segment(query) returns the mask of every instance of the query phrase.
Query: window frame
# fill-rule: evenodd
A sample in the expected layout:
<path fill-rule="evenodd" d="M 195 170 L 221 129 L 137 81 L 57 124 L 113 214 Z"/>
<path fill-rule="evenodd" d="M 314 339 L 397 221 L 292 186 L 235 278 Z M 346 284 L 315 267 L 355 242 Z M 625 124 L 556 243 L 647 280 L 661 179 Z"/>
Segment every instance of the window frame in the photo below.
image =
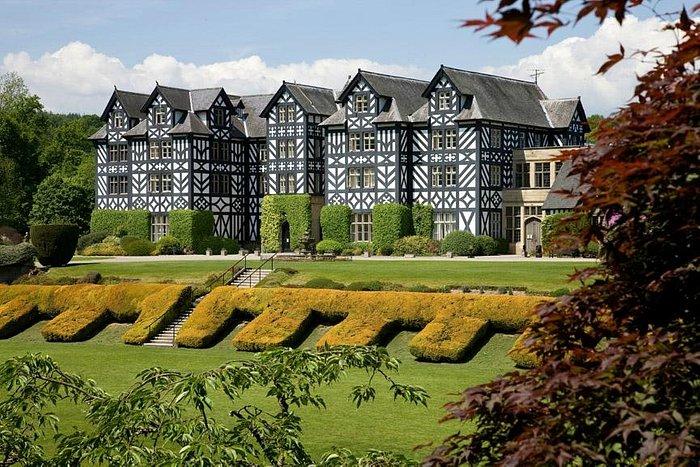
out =
<path fill-rule="evenodd" d="M 222 107 L 215 107 L 213 110 L 213 126 L 220 127 L 226 127 L 226 109 Z"/>
<path fill-rule="evenodd" d="M 513 167 L 513 183 L 515 188 L 530 188 L 530 162 L 514 162 Z"/>
<path fill-rule="evenodd" d="M 457 129 L 445 129 L 443 138 L 444 138 L 443 144 L 445 149 L 457 149 Z"/>
<path fill-rule="evenodd" d="M 123 128 L 125 125 L 125 120 L 124 115 L 122 111 L 115 111 L 113 115 L 113 126 L 116 128 Z"/>
<path fill-rule="evenodd" d="M 491 164 L 489 167 L 489 178 L 491 187 L 500 187 L 502 184 L 502 169 L 500 165 L 496 164 Z"/>
<path fill-rule="evenodd" d="M 444 187 L 444 177 L 443 175 L 444 171 L 442 165 L 432 165 L 431 168 L 431 186 L 434 188 L 440 188 Z"/>
<path fill-rule="evenodd" d="M 368 242 L 372 241 L 372 213 L 353 213 L 351 220 L 351 233 L 352 237 L 355 242 Z"/>
<path fill-rule="evenodd" d="M 493 148 L 498 149 L 502 148 L 502 128 L 490 127 L 489 131 L 490 143 L 490 147 Z"/>
<path fill-rule="evenodd" d="M 151 160 L 160 159 L 161 154 L 160 147 L 160 141 L 156 140 L 152 141 L 149 141 L 149 160 Z"/>
<path fill-rule="evenodd" d="M 504 232 L 509 243 L 517 243 L 522 240 L 521 221 L 522 212 L 520 206 L 505 206 L 505 225 Z"/>
<path fill-rule="evenodd" d="M 169 219 L 167 214 L 153 214 L 151 217 L 151 242 L 157 242 L 161 238 L 169 234 Z"/>
<path fill-rule="evenodd" d="M 260 163 L 264 163 L 268 162 L 268 147 L 267 142 L 263 143 L 259 143 L 258 149 L 259 151 L 258 155 Z"/>
<path fill-rule="evenodd" d="M 173 156 L 173 152 L 172 141 L 168 140 L 161 140 L 159 145 L 160 147 L 160 158 L 165 159 L 171 159 Z"/>
<path fill-rule="evenodd" d="M 444 211 L 440 212 L 436 212 L 434 216 L 434 223 L 433 238 L 436 240 L 441 240 L 445 238 L 445 236 L 452 232 L 457 230 L 457 218 L 454 212 L 450 211 Z"/>
<path fill-rule="evenodd" d="M 552 180 L 551 177 L 551 164 L 548 162 L 535 162 L 533 167 L 534 181 L 534 188 L 550 188 Z"/>
<path fill-rule="evenodd" d="M 437 93 L 438 111 L 450 110 L 450 103 L 452 92 L 448 90 L 439 90 Z"/>
<path fill-rule="evenodd" d="M 365 113 L 369 111 L 369 97 L 367 93 L 358 93 L 354 95 L 354 111 L 357 113 Z"/>
<path fill-rule="evenodd" d="M 361 152 L 361 144 L 362 140 L 360 132 L 352 132 L 348 134 L 348 152 Z"/>
<path fill-rule="evenodd" d="M 375 171 L 374 167 L 363 167 L 361 171 L 362 177 L 362 183 L 361 188 L 366 189 L 372 189 L 376 188 L 376 178 Z M 369 177 L 369 182 L 368 180 Z"/>
<path fill-rule="evenodd" d="M 362 151 L 376 151 L 376 135 L 373 131 L 371 132 L 362 132 Z"/>
<path fill-rule="evenodd" d="M 444 150 L 444 130 L 439 129 L 431 130 L 431 150 Z M 437 141 L 440 144 L 436 144 Z"/>
<path fill-rule="evenodd" d="M 457 186 L 458 182 L 458 166 L 455 164 L 446 164 L 444 168 L 443 173 L 444 186 L 447 188 L 453 188 Z M 450 168 L 449 173 L 447 172 Z"/>
<path fill-rule="evenodd" d="M 346 178 L 346 184 L 347 188 L 352 190 L 361 189 L 361 176 L 362 172 L 360 167 L 349 167 L 347 171 Z M 352 180 L 356 180 L 355 184 Z"/>
<path fill-rule="evenodd" d="M 166 117 L 167 111 L 166 106 L 161 104 L 154 107 L 154 117 L 155 125 L 165 125 L 166 123 Z"/>

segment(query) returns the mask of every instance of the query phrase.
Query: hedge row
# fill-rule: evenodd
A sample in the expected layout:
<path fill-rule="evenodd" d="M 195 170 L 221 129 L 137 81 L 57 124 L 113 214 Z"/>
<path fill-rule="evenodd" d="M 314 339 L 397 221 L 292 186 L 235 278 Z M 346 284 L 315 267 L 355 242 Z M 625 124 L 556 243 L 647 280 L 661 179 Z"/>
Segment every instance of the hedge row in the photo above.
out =
<path fill-rule="evenodd" d="M 533 353 L 528 350 L 526 346 L 526 342 L 531 336 L 530 332 L 528 328 L 518 337 L 510 350 L 509 350 L 508 355 L 515 363 L 517 367 L 526 369 L 533 368 L 539 365 L 540 359 Z"/>
<path fill-rule="evenodd" d="M 438 323 L 416 338 L 414 348 L 417 356 L 428 359 L 454 361 L 472 352 L 487 328 L 481 329 L 471 317 L 487 324 L 495 332 L 521 332 L 530 322 L 533 310 L 539 302 L 551 298 L 534 296 L 497 296 L 474 294 L 429 294 L 409 292 L 362 292 L 320 289 L 238 289 L 234 287 L 220 287 L 204 298 L 185 323 L 177 338 L 178 344 L 189 347 L 201 347 L 211 345 L 230 328 L 232 323 L 252 316 L 256 317 L 233 338 L 234 345 L 245 350 L 258 350 L 281 345 L 291 345 L 297 342 L 314 322 L 339 323 L 320 339 L 318 345 L 367 345 L 380 343 L 399 329 L 420 330 L 433 321 Z M 431 347 L 426 341 L 436 341 Z"/>
<path fill-rule="evenodd" d="M 30 236 L 32 245 L 36 248 L 37 259 L 43 266 L 62 266 L 68 263 L 73 256 L 75 252 L 79 236 L 78 226 L 71 224 L 35 224 L 30 227 Z"/>
<path fill-rule="evenodd" d="M 290 244 L 292 251 L 300 247 L 300 240 L 305 233 L 311 229 L 311 198 L 307 193 L 297 195 L 268 195 L 263 198 L 261 209 L 261 244 L 263 252 L 281 252 L 281 226 L 284 221 L 288 222 L 290 230 Z"/>
<path fill-rule="evenodd" d="M 213 235 L 214 227 L 214 218 L 212 212 L 208 211 L 188 210 L 175 210 L 168 213 L 169 230 L 169 234 L 176 238 L 180 243 L 183 248 L 191 250 L 198 254 L 202 254 L 207 250 L 206 240 Z"/>
<path fill-rule="evenodd" d="M 320 221 L 323 239 L 336 241 L 343 245 L 345 245 L 351 242 L 350 232 L 352 211 L 350 207 L 345 205 L 324 205 L 321 210 L 320 217 Z"/>
<path fill-rule="evenodd" d="M 17 333 L 29 327 L 38 320 L 37 305 L 30 300 L 23 297 L 17 297 L 0 306 L 0 338 L 4 338 L 11 337 Z"/>
<path fill-rule="evenodd" d="M 171 285 L 145 297 L 140 304 L 140 312 L 134 324 L 122 335 L 123 343 L 140 345 L 151 339 L 176 318 L 189 304 L 192 298 L 191 287 L 180 285 Z"/>
<path fill-rule="evenodd" d="M 141 238 L 146 240 L 150 239 L 150 213 L 145 210 L 123 210 L 97 209 L 92 212 L 90 224 L 90 232 L 108 231 L 117 236 L 122 230 L 127 235 Z"/>
<path fill-rule="evenodd" d="M 434 225 L 434 210 L 431 205 L 423 204 L 414 204 L 412 207 L 412 214 L 413 228 L 415 235 L 428 238 L 432 238 L 432 236 Z"/>
<path fill-rule="evenodd" d="M 412 227 L 412 220 L 410 208 L 404 205 L 396 203 L 376 204 L 372 210 L 372 240 L 373 246 L 376 252 L 382 254 L 391 254 L 393 245 L 398 239 L 411 235 Z"/>
<path fill-rule="evenodd" d="M 410 341 L 409 349 L 412 355 L 421 360 L 434 361 L 445 361 L 456 362 L 463 361 L 478 351 L 486 338 L 489 328 L 489 322 L 483 319 L 456 315 L 452 313 L 441 313 Z"/>

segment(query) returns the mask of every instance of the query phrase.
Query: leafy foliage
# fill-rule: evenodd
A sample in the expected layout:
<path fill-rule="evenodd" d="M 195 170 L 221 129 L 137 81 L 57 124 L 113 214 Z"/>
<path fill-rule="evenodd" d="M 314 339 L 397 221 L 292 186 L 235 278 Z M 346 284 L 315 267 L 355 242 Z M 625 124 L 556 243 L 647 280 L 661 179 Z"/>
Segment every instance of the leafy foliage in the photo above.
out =
<path fill-rule="evenodd" d="M 475 256 L 489 256 L 494 255 L 498 253 L 498 244 L 497 240 L 489 236 L 485 235 L 475 236 Z"/>
<path fill-rule="evenodd" d="M 201 248 L 204 250 L 196 251 L 198 253 L 205 253 L 207 249 L 211 250 L 213 254 L 219 254 L 223 248 L 229 253 L 237 253 L 239 250 L 239 246 L 238 242 L 234 239 L 227 238 L 215 236 L 209 236 L 204 238 L 201 244 Z"/>
<path fill-rule="evenodd" d="M 384 348 L 340 348 L 317 352 L 283 349 L 265 352 L 251 360 L 227 363 L 209 371 L 194 373 L 154 368 L 141 371 L 134 383 L 121 394 L 111 395 L 91 381 L 63 371 L 50 357 L 35 355 L 13 358 L 0 366 L 0 384 L 4 388 L 0 404 L 0 443 L 4 448 L 0 453 L 1 463 L 79 465 L 88 464 L 133 465 L 195 464 L 204 465 L 308 465 L 314 463 L 301 441 L 302 421 L 296 411 L 303 406 L 326 409 L 326 402 L 319 390 L 339 382 L 352 368 L 367 371 L 367 383 L 351 388 L 350 395 L 358 407 L 376 397 L 378 381 L 385 382 L 394 398 L 413 404 L 426 405 L 429 395 L 420 387 L 399 383 L 392 374 L 399 369 L 399 361 L 389 356 Z M 85 414 L 89 428 L 84 430 L 64 426 L 51 410 L 58 402 L 77 405 L 75 413 Z M 230 407 L 230 420 L 218 420 L 212 416 L 214 393 L 223 394 Z M 264 393 L 273 403 L 259 407 L 246 404 L 246 394 L 255 390 Z M 37 440 L 60 428 L 55 450 L 48 453 Z M 338 459 L 349 458 L 350 453 L 326 454 L 319 465 L 338 465 Z M 393 456 L 370 453 L 372 459 L 400 459 Z"/>
<path fill-rule="evenodd" d="M 101 242 L 111 235 L 111 232 L 107 230 L 100 230 L 102 231 L 91 232 L 87 234 L 80 236 L 78 240 L 77 246 L 77 250 L 80 251 L 87 247 Z"/>
<path fill-rule="evenodd" d="M 61 266 L 67 264 L 74 255 L 78 239 L 78 227 L 72 224 L 58 224 L 44 225 L 39 224 L 31 226 L 30 231 L 31 243 L 36 249 L 38 262 L 46 266 Z"/>
<path fill-rule="evenodd" d="M 640 77 L 633 101 L 600 125 L 595 146 L 572 152 L 573 172 L 581 176 L 581 202 L 571 219 L 572 223 L 595 212 L 605 219 L 580 231 L 579 238 L 584 246 L 593 238 L 601 243 L 603 258 L 601 266 L 575 275 L 579 279 L 600 276 L 595 282 L 538 309 L 537 318 L 521 346 L 541 363 L 529 372 L 509 374 L 483 386 L 466 390 L 459 401 L 449 405 L 447 418 L 467 421 L 474 431 L 452 435 L 429 458 L 426 465 L 483 464 L 656 464 L 661 465 L 692 464 L 697 462 L 700 398 L 697 388 L 700 360 L 697 346 L 700 285 L 698 269 L 700 169 L 697 157 L 700 139 L 697 60 L 700 56 L 700 33 L 697 22 L 682 10 L 675 24 L 667 24 L 680 40 L 668 54 L 645 50 L 639 53 L 656 59 L 652 70 Z M 522 39 L 534 28 L 559 27 L 564 6 L 569 7 L 573 1 L 537 2 L 537 8 L 523 0 L 519 9 L 513 2 L 500 2 L 483 26 L 497 28 L 493 35 Z M 647 2 L 633 1 L 600 2 L 587 0 L 581 3 L 577 19 L 593 13 L 602 21 L 610 12 L 622 23 L 627 10 Z M 601 68 L 601 73 L 623 58 L 612 54 Z"/>
<path fill-rule="evenodd" d="M 30 223 L 45 224 L 64 223 L 77 225 L 82 234 L 89 230 L 90 217 L 93 206 L 93 191 L 67 182 L 58 174 L 53 174 L 42 181 L 39 185 L 33 199 L 33 204 L 30 216 Z"/>
<path fill-rule="evenodd" d="M 90 227 L 91 232 L 109 231 L 111 235 L 118 235 L 123 232 L 127 235 L 140 238 L 146 240 L 150 239 L 150 213 L 145 210 L 126 210 L 96 209 L 91 213 Z"/>
<path fill-rule="evenodd" d="M 344 248 L 344 244 L 336 240 L 330 239 L 325 239 L 317 243 L 316 247 L 316 251 L 321 254 L 327 253 L 340 254 Z"/>
<path fill-rule="evenodd" d="M 189 250 L 199 254 L 205 253 L 207 246 L 205 242 L 207 238 L 212 237 L 214 230 L 214 219 L 213 214 L 209 211 L 187 210 L 174 210 L 169 212 L 168 216 L 169 228 L 169 234 L 178 239 L 185 250 Z"/>
<path fill-rule="evenodd" d="M 36 254 L 36 248 L 30 243 L 21 243 L 16 245 L 0 245 L 0 267 L 4 266 L 23 265 L 33 265 Z"/>
<path fill-rule="evenodd" d="M 299 248 L 301 237 L 311 229 L 311 197 L 305 193 L 298 195 L 268 195 L 263 198 L 261 210 L 261 240 L 262 250 L 266 252 L 276 252 L 281 251 L 281 228 L 284 221 L 288 222 L 290 231 L 290 245 L 292 250 Z"/>
<path fill-rule="evenodd" d="M 183 249 L 181 244 L 179 240 L 173 236 L 167 235 L 160 238 L 156 243 L 154 251 L 156 255 L 179 255 L 183 253 Z"/>
<path fill-rule="evenodd" d="M 407 206 L 396 203 L 375 204 L 372 210 L 372 244 L 375 251 L 380 254 L 391 254 L 394 242 L 400 238 L 407 236 L 411 234 L 412 226 L 411 209 Z"/>
<path fill-rule="evenodd" d="M 476 243 L 474 235 L 466 231 L 454 231 L 445 236 L 441 244 L 441 252 L 446 253 L 451 252 L 455 255 L 460 256 L 472 256 L 476 254 Z"/>
<path fill-rule="evenodd" d="M 415 235 L 428 238 L 432 238 L 432 234 L 434 225 L 434 210 L 432 206 L 428 204 L 414 204 L 411 209 L 412 213 L 413 229 Z"/>
<path fill-rule="evenodd" d="M 321 208 L 320 221 L 324 241 L 325 240 L 334 240 L 344 245 L 351 242 L 350 234 L 352 210 L 349 206 L 343 205 L 326 205 Z"/>
<path fill-rule="evenodd" d="M 421 256 L 436 255 L 440 250 L 440 243 L 430 238 L 423 236 L 416 235 L 401 238 L 395 241 L 392 247 L 394 255 L 400 255 L 411 254 Z"/>
<path fill-rule="evenodd" d="M 126 236 L 121 238 L 120 244 L 122 248 L 127 256 L 150 256 L 155 249 L 155 245 L 148 240 L 146 240 L 138 237 Z"/>

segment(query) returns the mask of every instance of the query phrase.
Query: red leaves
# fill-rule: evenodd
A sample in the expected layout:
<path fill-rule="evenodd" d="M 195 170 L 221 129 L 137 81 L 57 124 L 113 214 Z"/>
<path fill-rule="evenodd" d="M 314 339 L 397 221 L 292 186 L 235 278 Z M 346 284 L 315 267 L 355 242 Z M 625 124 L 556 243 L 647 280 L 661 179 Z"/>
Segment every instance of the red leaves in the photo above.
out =
<path fill-rule="evenodd" d="M 622 60 L 625 56 L 625 50 L 621 43 L 619 46 L 620 52 L 615 54 L 607 55 L 608 60 L 600 67 L 596 74 L 603 74 L 607 72 L 610 68 Z"/>

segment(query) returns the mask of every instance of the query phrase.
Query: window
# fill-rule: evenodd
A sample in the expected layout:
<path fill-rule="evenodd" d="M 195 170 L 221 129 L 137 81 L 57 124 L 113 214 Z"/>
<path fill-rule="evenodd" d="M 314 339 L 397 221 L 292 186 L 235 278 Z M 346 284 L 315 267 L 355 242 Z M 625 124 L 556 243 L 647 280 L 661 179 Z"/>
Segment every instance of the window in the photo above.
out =
<path fill-rule="evenodd" d="M 491 212 L 489 218 L 490 236 L 494 238 L 502 238 L 502 232 L 501 211 L 498 212 Z"/>
<path fill-rule="evenodd" d="M 214 108 L 213 115 L 214 113 L 214 126 L 218 126 L 221 127 L 226 126 L 225 121 L 225 109 L 223 108 Z"/>
<path fill-rule="evenodd" d="M 287 157 L 292 158 L 296 157 L 295 156 L 296 148 L 296 141 L 293 139 L 288 139 L 287 142 Z"/>
<path fill-rule="evenodd" d="M 367 112 L 368 110 L 368 96 L 365 94 L 358 94 L 356 95 L 355 96 L 355 112 Z"/>
<path fill-rule="evenodd" d="M 259 194 L 262 195 L 266 195 L 268 191 L 268 185 L 267 174 L 262 173 L 264 174 L 259 174 L 258 179 L 258 186 Z"/>
<path fill-rule="evenodd" d="M 349 134 L 348 145 L 348 150 L 351 152 L 355 152 L 360 150 L 360 134 L 358 133 L 351 133 Z"/>
<path fill-rule="evenodd" d="M 226 142 L 221 142 L 220 144 L 220 148 L 221 156 L 223 161 L 229 161 L 231 160 L 230 155 L 230 150 L 231 148 L 230 143 Z"/>
<path fill-rule="evenodd" d="M 287 120 L 290 124 L 291 123 L 295 122 L 296 118 L 295 117 L 295 105 L 291 104 L 287 106 Z"/>
<path fill-rule="evenodd" d="M 159 142 L 157 141 L 151 141 L 149 145 L 149 158 L 152 159 L 156 159 L 160 158 L 160 149 Z"/>
<path fill-rule="evenodd" d="M 128 194 L 128 180 L 127 176 L 111 176 L 108 178 L 109 192 L 110 195 L 119 195 Z"/>
<path fill-rule="evenodd" d="M 284 194 L 290 194 L 295 192 L 295 187 L 296 177 L 294 173 L 284 173 L 279 175 L 279 193 Z"/>
<path fill-rule="evenodd" d="M 282 139 L 278 141 L 278 154 L 280 158 L 294 158 L 295 156 L 296 144 L 294 139 Z"/>
<path fill-rule="evenodd" d="M 441 130 L 433 130 L 432 133 L 432 149 L 434 150 L 439 149 L 443 149 L 443 131 Z"/>
<path fill-rule="evenodd" d="M 278 123 L 293 123 L 295 120 L 295 104 L 279 104 L 277 108 L 278 118 Z"/>
<path fill-rule="evenodd" d="M 149 174 L 149 193 L 168 193 L 172 192 L 172 174 Z"/>
<path fill-rule="evenodd" d="M 162 141 L 161 144 L 161 157 L 164 158 L 172 158 L 172 142 L 170 141 Z"/>
<path fill-rule="evenodd" d="M 375 133 L 373 132 L 367 132 L 363 133 L 363 150 L 366 151 L 371 151 L 375 150 Z"/>
<path fill-rule="evenodd" d="M 154 110 L 155 112 L 155 124 L 157 125 L 161 125 L 165 124 L 166 116 L 166 107 L 162 105 L 158 106 L 156 106 Z"/>
<path fill-rule="evenodd" d="M 555 162 L 555 177 L 558 176 L 559 173 L 563 164 L 563 162 L 559 161 L 557 162 Z"/>
<path fill-rule="evenodd" d="M 448 110 L 450 107 L 450 103 L 451 93 L 452 92 L 443 90 L 444 91 L 439 91 L 437 94 L 438 106 L 438 110 Z"/>
<path fill-rule="evenodd" d="M 514 168 L 515 188 L 526 188 L 530 186 L 529 171 L 529 163 L 521 163 L 519 162 L 514 164 Z"/>
<path fill-rule="evenodd" d="M 210 180 L 210 193 L 216 195 L 229 195 L 231 191 L 231 183 L 229 174 L 212 174 Z"/>
<path fill-rule="evenodd" d="M 445 130 L 445 148 L 448 149 L 456 149 L 457 145 L 457 130 L 455 129 L 447 129 L 449 130 Z"/>
<path fill-rule="evenodd" d="M 355 167 L 356 168 L 349 168 L 347 176 L 347 184 L 348 188 L 353 189 L 360 188 L 360 169 Z"/>
<path fill-rule="evenodd" d="M 491 165 L 489 166 L 490 178 L 490 186 L 495 187 L 497 187 L 501 186 L 501 167 L 498 165 Z"/>
<path fill-rule="evenodd" d="M 364 242 L 371 241 L 372 235 L 372 217 L 371 213 L 364 213 L 362 214 L 353 214 L 351 225 L 351 229 L 354 241 L 359 242 Z"/>
<path fill-rule="evenodd" d="M 452 232 L 456 230 L 456 225 L 455 214 L 450 212 L 439 212 L 435 214 L 434 233 L 434 238 L 437 240 L 442 240 L 447 235 Z"/>
<path fill-rule="evenodd" d="M 160 174 L 150 174 L 149 177 L 149 192 L 152 193 L 159 193 L 161 185 L 160 184 Z"/>
<path fill-rule="evenodd" d="M 518 131 L 518 148 L 524 148 L 525 146 L 525 135 L 526 135 L 524 131 L 520 131 L 519 133 Z"/>
<path fill-rule="evenodd" d="M 501 148 L 502 146 L 501 142 L 502 144 L 501 138 L 502 140 L 502 134 L 501 129 L 497 128 L 491 128 L 490 131 L 490 147 L 493 148 Z"/>
<path fill-rule="evenodd" d="M 375 174 L 374 169 L 369 167 L 362 168 L 363 176 L 363 188 L 375 188 Z"/>
<path fill-rule="evenodd" d="M 535 163 L 534 172 L 534 186 L 538 188 L 550 188 L 550 165 L 549 161 L 544 163 Z"/>
<path fill-rule="evenodd" d="M 445 187 L 455 187 L 457 184 L 457 165 L 446 165 L 445 168 Z"/>
<path fill-rule="evenodd" d="M 221 158 L 220 143 L 217 141 L 213 141 L 212 144 L 211 150 L 212 160 L 217 161 L 221 160 Z"/>
<path fill-rule="evenodd" d="M 128 161 L 128 145 L 126 144 L 120 144 L 119 147 L 119 160 L 120 162 L 124 162 Z"/>
<path fill-rule="evenodd" d="M 151 216 L 152 221 L 151 226 L 151 241 L 156 242 L 161 238 L 168 235 L 169 230 L 169 226 L 168 219 L 167 215 L 157 215 L 155 214 Z"/>
<path fill-rule="evenodd" d="M 113 118 L 113 123 L 114 127 L 118 128 L 122 128 L 124 125 L 125 121 L 124 116 L 122 112 L 115 112 Z"/>
<path fill-rule="evenodd" d="M 267 143 L 260 143 L 259 148 L 259 158 L 261 163 L 263 163 L 267 162 L 268 158 L 268 150 Z"/>
<path fill-rule="evenodd" d="M 506 238 L 509 242 L 514 243 L 521 241 L 521 229 L 520 225 L 521 219 L 521 212 L 519 206 L 505 206 L 506 214 Z"/>
<path fill-rule="evenodd" d="M 127 145 L 120 144 L 118 145 L 108 145 L 109 162 L 125 162 L 127 159 L 128 148 Z"/>
<path fill-rule="evenodd" d="M 542 206 L 526 206 L 524 207 L 525 215 L 526 217 L 535 216 L 540 217 L 542 214 Z"/>
<path fill-rule="evenodd" d="M 433 166 L 431 169 L 431 182 L 433 187 L 441 187 L 443 184 L 443 177 L 442 166 Z"/>

